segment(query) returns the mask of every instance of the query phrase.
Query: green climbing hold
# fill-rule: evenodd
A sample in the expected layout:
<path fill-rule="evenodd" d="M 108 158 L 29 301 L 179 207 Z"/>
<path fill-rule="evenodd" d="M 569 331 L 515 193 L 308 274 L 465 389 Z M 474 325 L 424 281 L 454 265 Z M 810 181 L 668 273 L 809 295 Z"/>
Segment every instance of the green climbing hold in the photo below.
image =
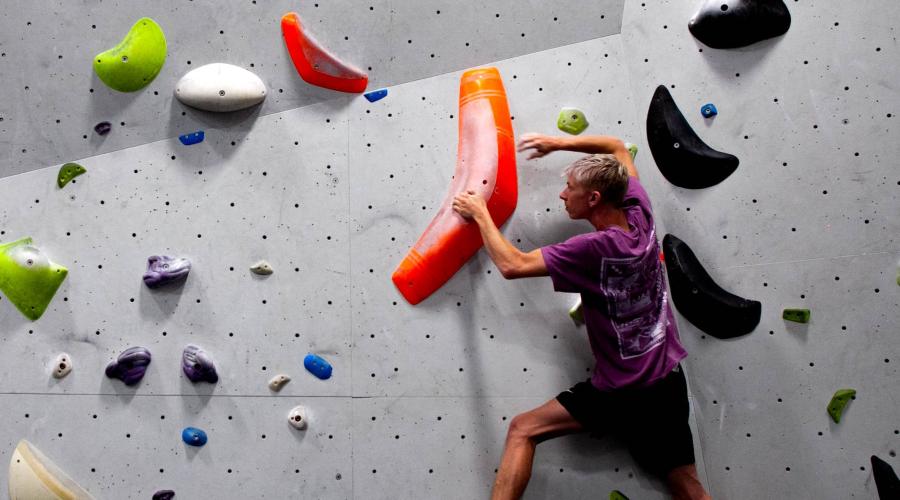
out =
<path fill-rule="evenodd" d="M 588 126 L 589 124 L 583 112 L 576 108 L 565 107 L 561 109 L 558 118 L 557 125 L 560 130 L 570 134 L 577 135 L 584 131 Z"/>
<path fill-rule="evenodd" d="M 633 160 L 634 160 L 638 151 L 638 147 L 636 144 L 630 143 L 625 143 L 625 146 L 628 150 L 631 155 L 632 159 Z"/>
<path fill-rule="evenodd" d="M 827 410 L 832 419 L 835 423 L 839 423 L 844 409 L 849 402 L 856 394 L 856 390 L 852 389 L 841 389 L 836 391 L 829 404 Z"/>
<path fill-rule="evenodd" d="M 582 301 L 580 295 L 577 301 L 569 310 L 569 315 L 577 327 L 585 323 L 584 318 Z"/>
<path fill-rule="evenodd" d="M 0 289 L 12 303 L 27 317 L 32 320 L 40 318 L 69 271 L 64 267 L 50 261 L 48 257 L 32 244 L 32 239 L 27 237 L 5 244 L 0 244 Z"/>
<path fill-rule="evenodd" d="M 613 490 L 610 494 L 609 496 L 609 500 L 629 500 L 627 496 L 617 490 Z"/>
<path fill-rule="evenodd" d="M 783 319 L 799 323 L 808 323 L 810 319 L 811 314 L 809 309 L 793 309 L 787 308 L 783 310 Z"/>
<path fill-rule="evenodd" d="M 157 75 L 161 69 L 166 58 L 167 48 L 165 36 L 159 25 L 151 19 L 146 17 L 138 20 L 119 44 L 112 48 L 95 56 L 93 62 L 93 68 L 100 79 L 109 87 L 122 92 L 131 92 L 139 90 L 148 85 Z"/>
<path fill-rule="evenodd" d="M 63 164 L 58 173 L 57 182 L 59 188 L 63 188 L 67 184 L 74 178 L 83 174 L 87 171 L 84 167 L 76 163 L 70 163 Z"/>

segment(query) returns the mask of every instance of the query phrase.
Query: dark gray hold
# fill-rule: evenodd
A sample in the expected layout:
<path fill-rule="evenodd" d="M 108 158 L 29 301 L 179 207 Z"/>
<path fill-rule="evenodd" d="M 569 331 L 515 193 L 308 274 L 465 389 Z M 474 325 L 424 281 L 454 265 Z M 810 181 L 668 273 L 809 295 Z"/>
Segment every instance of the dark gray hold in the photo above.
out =
<path fill-rule="evenodd" d="M 129 386 L 137 384 L 143 377 L 151 360 L 151 354 L 146 348 L 140 347 L 131 347 L 119 355 L 116 361 L 111 362 L 106 368 L 105 372 L 107 377 L 116 378 L 120 380 Z"/>
<path fill-rule="evenodd" d="M 203 381 L 211 383 L 217 383 L 218 377 L 213 361 L 203 349 L 193 344 L 189 344 L 183 349 L 182 366 L 183 370 L 188 379 L 195 383 Z"/>
<path fill-rule="evenodd" d="M 707 0 L 704 4 L 689 22 L 689 30 L 695 38 L 711 48 L 724 49 L 744 47 L 766 39 L 780 36 L 787 32 L 791 24 L 791 14 L 782 0 Z"/>
<path fill-rule="evenodd" d="M 109 121 L 105 121 L 99 123 L 95 125 L 94 130 L 97 134 L 102 136 L 107 134 L 111 129 L 111 125 Z"/>
<path fill-rule="evenodd" d="M 153 494 L 152 500 L 172 500 L 175 496 L 175 492 L 172 490 L 160 490 Z"/>
<path fill-rule="evenodd" d="M 900 499 L 900 480 L 892 467 L 888 463 L 876 456 L 872 455 L 870 459 L 877 490 L 880 500 L 893 500 Z"/>
<path fill-rule="evenodd" d="M 747 334 L 754 330 L 761 318 L 761 302 L 745 299 L 727 292 L 718 285 L 706 271 L 688 245 L 673 235 L 667 234 L 663 240 L 663 251 L 673 302 L 679 312 L 700 330 L 719 339 L 732 338 Z"/>
<path fill-rule="evenodd" d="M 649 147 L 659 170 L 668 181 L 677 186 L 690 189 L 705 188 L 717 184 L 732 174 L 739 165 L 739 160 L 735 156 L 712 149 L 700 139 L 690 126 L 677 106 L 667 88 L 660 84 L 654 93 L 648 112 L 646 125 Z"/>
<path fill-rule="evenodd" d="M 191 269 L 191 262 L 186 258 L 179 258 L 168 256 L 159 256 L 155 255 L 148 258 L 148 263 L 147 270 L 143 276 L 144 283 L 150 288 L 157 288 L 167 284 L 174 283 L 186 279 L 187 276 Z"/>

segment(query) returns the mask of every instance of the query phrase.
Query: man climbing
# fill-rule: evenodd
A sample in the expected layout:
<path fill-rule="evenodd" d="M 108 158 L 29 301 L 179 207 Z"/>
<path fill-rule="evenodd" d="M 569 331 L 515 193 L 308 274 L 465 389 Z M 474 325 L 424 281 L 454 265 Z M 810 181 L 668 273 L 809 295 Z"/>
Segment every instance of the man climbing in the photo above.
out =
<path fill-rule="evenodd" d="M 581 293 L 584 319 L 596 364 L 591 378 L 578 384 L 537 408 L 518 415 L 511 420 L 492 495 L 493 499 L 520 498 L 529 482 L 536 444 L 548 439 L 580 431 L 621 436 L 638 464 L 664 479 L 675 499 L 710 499 L 699 480 L 694 463 L 692 434 L 688 422 L 689 409 L 685 379 L 678 363 L 687 355 L 680 341 L 668 298 L 650 202 L 640 182 L 630 154 L 621 140 L 607 136 L 557 137 L 525 133 L 517 147 L 519 151 L 532 150 L 528 159 L 538 158 L 561 149 L 589 154 L 565 169 L 566 186 L 560 194 L 570 219 L 586 219 L 596 230 L 525 254 L 505 239 L 491 219 L 484 198 L 472 191 L 455 196 L 453 207 L 458 214 L 478 224 L 488 254 L 506 279 L 551 276 L 555 291 Z"/>

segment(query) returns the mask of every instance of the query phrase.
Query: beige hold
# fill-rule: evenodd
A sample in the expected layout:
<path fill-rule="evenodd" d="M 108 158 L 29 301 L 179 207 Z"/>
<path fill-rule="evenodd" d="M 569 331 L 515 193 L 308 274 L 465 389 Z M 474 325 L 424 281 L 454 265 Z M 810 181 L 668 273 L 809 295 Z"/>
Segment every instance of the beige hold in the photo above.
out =
<path fill-rule="evenodd" d="M 308 421 L 306 409 L 302 406 L 295 406 L 291 411 L 289 415 L 289 421 L 290 425 L 299 430 L 306 430 Z"/>
<path fill-rule="evenodd" d="M 252 272 L 258 275 L 271 275 L 274 271 L 270 264 L 266 260 L 261 260 L 255 264 L 250 268 L 251 272 Z"/>
<path fill-rule="evenodd" d="M 270 379 L 268 386 L 272 391 L 280 391 L 286 383 L 287 384 L 291 379 L 291 377 L 285 374 L 279 374 Z"/>
<path fill-rule="evenodd" d="M 57 357 L 54 363 L 52 373 L 54 378 L 60 379 L 64 377 L 69 374 L 72 369 L 72 364 L 69 355 L 65 353 L 60 353 Z"/>
<path fill-rule="evenodd" d="M 18 444 L 12 455 L 9 468 L 8 480 L 9 496 L 11 500 L 93 500 L 93 496 L 76 483 L 28 441 L 22 440 Z"/>

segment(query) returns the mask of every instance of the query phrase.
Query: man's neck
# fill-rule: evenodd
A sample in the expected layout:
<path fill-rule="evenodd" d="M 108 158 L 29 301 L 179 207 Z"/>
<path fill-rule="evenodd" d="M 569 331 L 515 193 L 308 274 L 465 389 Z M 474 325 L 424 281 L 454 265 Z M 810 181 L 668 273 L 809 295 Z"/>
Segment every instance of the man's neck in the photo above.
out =
<path fill-rule="evenodd" d="M 621 209 L 609 207 L 602 207 L 591 214 L 588 220 L 597 230 L 602 230 L 614 226 L 620 227 L 626 232 L 630 231 L 625 212 Z"/>

